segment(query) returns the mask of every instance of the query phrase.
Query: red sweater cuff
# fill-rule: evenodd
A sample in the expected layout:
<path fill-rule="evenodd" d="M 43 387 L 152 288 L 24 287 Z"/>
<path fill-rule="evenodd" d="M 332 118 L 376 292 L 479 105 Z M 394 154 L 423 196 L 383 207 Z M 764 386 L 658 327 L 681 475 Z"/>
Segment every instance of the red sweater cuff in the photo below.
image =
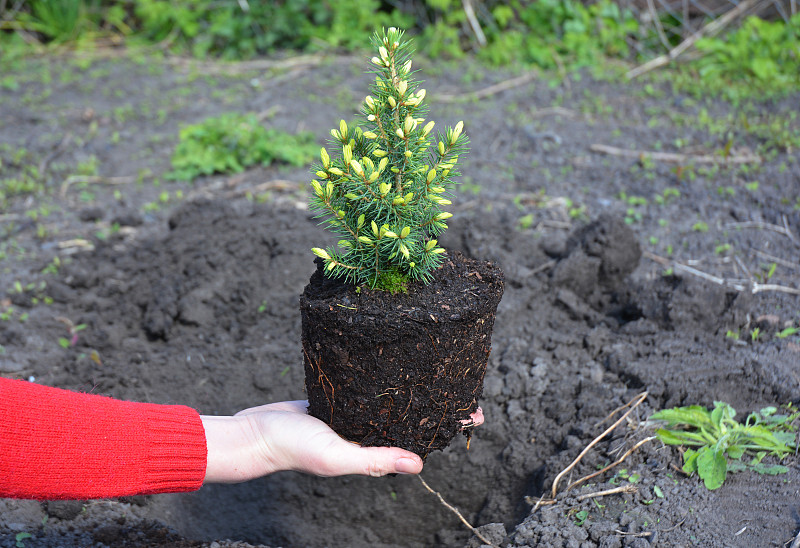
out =
<path fill-rule="evenodd" d="M 25 382 L 0 378 L 0 496 L 37 499 L 102 498 L 139 494 L 191 491 L 201 487 L 205 474 L 207 453 L 205 433 L 199 414 L 190 407 L 128 402 L 100 396 L 72 392 Z"/>

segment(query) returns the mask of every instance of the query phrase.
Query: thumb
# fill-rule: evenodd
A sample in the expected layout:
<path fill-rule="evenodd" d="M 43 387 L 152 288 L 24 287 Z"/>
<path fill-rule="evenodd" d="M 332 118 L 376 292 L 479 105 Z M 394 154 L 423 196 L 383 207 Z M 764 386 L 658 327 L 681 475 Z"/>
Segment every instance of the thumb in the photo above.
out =
<path fill-rule="evenodd" d="M 336 475 L 357 474 L 378 477 L 390 474 L 419 474 L 423 467 L 422 459 L 416 454 L 399 448 L 381 447 L 362 447 L 353 443 L 345 442 L 338 448 L 337 455 L 329 455 L 322 475 Z"/>

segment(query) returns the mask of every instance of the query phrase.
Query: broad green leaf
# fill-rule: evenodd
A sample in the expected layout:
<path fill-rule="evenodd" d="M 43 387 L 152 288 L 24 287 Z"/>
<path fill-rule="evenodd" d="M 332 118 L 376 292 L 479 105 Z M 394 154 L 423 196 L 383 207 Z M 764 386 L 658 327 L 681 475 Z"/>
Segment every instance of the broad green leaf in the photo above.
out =
<path fill-rule="evenodd" d="M 660 429 L 655 433 L 663 443 L 671 445 L 682 445 L 686 444 L 691 445 L 704 445 L 709 441 L 701 434 L 684 431 L 677 431 L 665 429 Z"/>
<path fill-rule="evenodd" d="M 684 464 L 682 468 L 683 472 L 688 475 L 692 475 L 698 469 L 697 465 L 698 451 L 687 449 L 684 453 Z"/>
<path fill-rule="evenodd" d="M 720 487 L 723 483 L 725 479 L 727 471 L 727 462 L 722 452 L 715 451 L 709 447 L 703 447 L 698 451 L 697 460 L 697 467 L 698 473 L 703 480 L 706 487 L 710 490 L 714 490 Z"/>
<path fill-rule="evenodd" d="M 732 445 L 727 448 L 727 453 L 730 458 L 735 459 L 740 459 L 745 451 L 741 446 L 737 445 Z"/>
<path fill-rule="evenodd" d="M 701 406 L 689 406 L 663 410 L 657 412 L 650 417 L 654 420 L 662 420 L 671 425 L 680 424 L 684 424 L 697 427 L 711 425 L 710 412 Z"/>
<path fill-rule="evenodd" d="M 719 402 L 715 402 L 716 406 L 711 412 L 711 421 L 714 427 L 718 430 L 722 430 L 724 427 L 722 423 L 724 408 L 719 405 L 718 406 Z"/>
<path fill-rule="evenodd" d="M 767 465 L 760 463 L 749 467 L 749 468 L 760 474 L 769 475 L 776 475 L 788 473 L 788 467 L 781 465 Z"/>

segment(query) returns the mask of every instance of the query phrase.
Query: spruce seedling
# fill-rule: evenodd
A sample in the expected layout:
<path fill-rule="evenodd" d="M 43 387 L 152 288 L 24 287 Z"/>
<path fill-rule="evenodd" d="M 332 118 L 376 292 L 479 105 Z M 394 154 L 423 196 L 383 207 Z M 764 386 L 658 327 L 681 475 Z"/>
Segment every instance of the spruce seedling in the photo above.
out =
<path fill-rule="evenodd" d="M 463 121 L 439 134 L 434 141 L 431 135 L 435 122 L 426 121 L 425 89 L 420 89 L 412 67 L 412 46 L 398 29 L 391 28 L 374 34 L 372 42 L 379 54 L 371 59 L 375 81 L 361 108 L 364 127 L 351 127 L 343 120 L 331 131 L 330 154 L 325 147 L 320 152 L 321 163 L 314 166 L 313 192 L 309 202 L 310 209 L 326 228 L 342 236 L 336 248 L 312 248 L 313 253 L 322 258 L 326 276 L 393 292 L 404 291 L 409 279 L 429 283 L 445 252 L 436 239 L 447 227 L 446 220 L 453 215 L 441 208 L 452 203 L 447 197 L 459 174 L 456 168 L 459 157 L 467 151 L 468 138 L 463 134 Z"/>

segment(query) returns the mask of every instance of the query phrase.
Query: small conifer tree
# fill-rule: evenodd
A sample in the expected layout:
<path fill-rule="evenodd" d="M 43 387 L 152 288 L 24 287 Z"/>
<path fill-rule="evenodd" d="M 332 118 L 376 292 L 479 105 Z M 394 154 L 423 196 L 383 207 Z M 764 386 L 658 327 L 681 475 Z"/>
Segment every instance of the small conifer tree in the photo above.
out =
<path fill-rule="evenodd" d="M 313 252 L 323 259 L 327 276 L 394 292 L 405 289 L 408 279 L 429 283 L 445 252 L 435 239 L 448 227 L 445 221 L 453 215 L 441 209 L 452 203 L 445 197 L 455 183 L 457 161 L 467 150 L 468 138 L 462 133 L 463 121 L 432 139 L 433 121 L 425 122 L 428 109 L 423 103 L 425 91 L 414 78 L 411 43 L 403 38 L 403 32 L 393 28 L 374 34 L 372 41 L 379 54 L 371 59 L 376 79 L 362 105 L 363 127 L 349 127 L 343 119 L 337 129 L 332 129 L 331 154 L 324 148 L 320 149 L 321 163 L 314 166 L 315 176 L 309 207 L 328 229 L 342 236 L 336 249 L 313 248 Z"/>

